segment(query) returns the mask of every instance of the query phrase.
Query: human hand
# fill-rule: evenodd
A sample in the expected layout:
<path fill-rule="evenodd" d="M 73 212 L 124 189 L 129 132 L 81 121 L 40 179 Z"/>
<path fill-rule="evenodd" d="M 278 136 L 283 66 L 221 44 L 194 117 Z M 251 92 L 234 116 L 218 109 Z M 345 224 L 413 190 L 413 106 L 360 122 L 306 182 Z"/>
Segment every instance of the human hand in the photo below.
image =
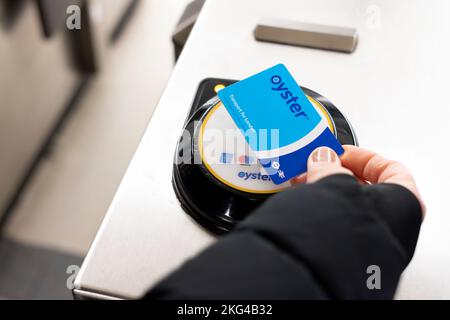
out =
<path fill-rule="evenodd" d="M 291 184 L 306 183 L 313 183 L 328 176 L 336 174 L 347 174 L 355 176 L 360 182 L 372 184 L 387 183 L 397 184 L 404 187 L 413 193 L 418 200 L 421 206 L 423 216 L 425 213 L 426 209 L 412 174 L 401 163 L 392 160 L 386 159 L 374 152 L 361 148 L 349 145 L 344 146 L 345 151 L 340 159 L 332 149 L 325 147 L 318 148 L 311 153 L 308 160 L 308 172 L 291 180 Z"/>

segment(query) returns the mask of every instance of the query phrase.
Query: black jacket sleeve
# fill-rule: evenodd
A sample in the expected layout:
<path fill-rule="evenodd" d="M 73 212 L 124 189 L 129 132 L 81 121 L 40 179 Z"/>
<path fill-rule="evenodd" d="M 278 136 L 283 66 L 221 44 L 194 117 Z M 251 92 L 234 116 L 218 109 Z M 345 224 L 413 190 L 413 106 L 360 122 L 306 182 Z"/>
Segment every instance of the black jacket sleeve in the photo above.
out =
<path fill-rule="evenodd" d="M 213 245 L 186 263 L 148 292 L 145 298 L 173 299 L 392 299 L 401 274 L 413 256 L 422 219 L 420 203 L 410 191 L 400 186 L 391 184 L 361 185 L 352 177 L 347 175 L 333 175 L 313 184 L 301 185 L 273 196 L 255 211 L 232 232 L 222 237 Z M 379 268 L 380 289 L 367 287 L 367 280 L 374 272 L 369 266 Z"/>

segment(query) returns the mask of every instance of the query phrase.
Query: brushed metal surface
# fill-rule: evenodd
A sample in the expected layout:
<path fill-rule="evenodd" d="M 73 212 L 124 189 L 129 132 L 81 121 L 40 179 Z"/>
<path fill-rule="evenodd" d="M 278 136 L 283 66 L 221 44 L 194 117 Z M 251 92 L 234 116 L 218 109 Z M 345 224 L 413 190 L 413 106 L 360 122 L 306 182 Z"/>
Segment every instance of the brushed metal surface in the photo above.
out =
<path fill-rule="evenodd" d="M 358 38 L 356 29 L 352 28 L 331 26 L 278 19 L 264 19 L 257 24 L 254 33 L 256 40 L 307 47 L 351 53 L 355 50 Z"/>

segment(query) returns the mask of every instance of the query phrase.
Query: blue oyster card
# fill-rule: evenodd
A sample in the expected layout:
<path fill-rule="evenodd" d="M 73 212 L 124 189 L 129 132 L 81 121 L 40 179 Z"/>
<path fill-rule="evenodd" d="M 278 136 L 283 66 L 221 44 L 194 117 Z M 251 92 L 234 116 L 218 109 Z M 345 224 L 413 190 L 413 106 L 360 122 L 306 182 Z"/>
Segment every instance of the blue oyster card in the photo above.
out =
<path fill-rule="evenodd" d="M 217 94 L 227 110 L 271 179 L 276 184 L 280 184 L 306 171 L 307 160 L 311 152 L 319 146 L 326 146 L 335 150 L 338 155 L 342 154 L 344 150 L 319 113 L 283 64 L 279 64 L 221 90 Z"/>

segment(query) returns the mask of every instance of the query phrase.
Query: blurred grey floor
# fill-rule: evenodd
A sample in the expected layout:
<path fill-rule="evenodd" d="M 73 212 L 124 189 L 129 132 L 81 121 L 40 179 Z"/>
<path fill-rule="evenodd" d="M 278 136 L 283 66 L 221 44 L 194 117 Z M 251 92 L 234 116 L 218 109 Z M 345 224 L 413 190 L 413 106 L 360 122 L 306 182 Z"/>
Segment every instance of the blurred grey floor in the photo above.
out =
<path fill-rule="evenodd" d="M 81 257 L 32 245 L 24 245 L 14 241 L 6 240 L 1 240 L 0 245 L 0 299 L 50 299 L 69 300 L 73 298 L 67 284 L 72 285 L 74 272 L 82 261 Z"/>
<path fill-rule="evenodd" d="M 121 38 L 108 53 L 102 70 L 90 83 L 75 111 L 53 143 L 52 153 L 42 162 L 9 220 L 4 233 L 9 242 L 0 251 L 1 260 L 10 259 L 10 267 L 16 269 L 23 264 L 23 270 L 17 270 L 16 275 L 8 273 L 10 278 L 7 283 L 24 280 L 38 281 L 21 276 L 20 272 L 30 272 L 29 262 L 21 260 L 26 250 L 17 250 L 19 257 L 13 257 L 14 253 L 8 246 L 27 245 L 61 254 L 66 263 L 81 262 L 91 243 L 149 120 L 173 68 L 174 58 L 171 40 L 171 33 L 188 0 L 142 0 Z M 47 287 L 43 295 L 27 291 L 28 298 L 45 298 L 49 295 Z M 4 281 L 0 280 L 0 297 L 9 298 L 1 287 Z M 31 268 L 49 268 L 43 264 Z M 65 286 L 65 282 L 58 285 Z M 23 298 L 27 296 L 17 294 Z"/>

